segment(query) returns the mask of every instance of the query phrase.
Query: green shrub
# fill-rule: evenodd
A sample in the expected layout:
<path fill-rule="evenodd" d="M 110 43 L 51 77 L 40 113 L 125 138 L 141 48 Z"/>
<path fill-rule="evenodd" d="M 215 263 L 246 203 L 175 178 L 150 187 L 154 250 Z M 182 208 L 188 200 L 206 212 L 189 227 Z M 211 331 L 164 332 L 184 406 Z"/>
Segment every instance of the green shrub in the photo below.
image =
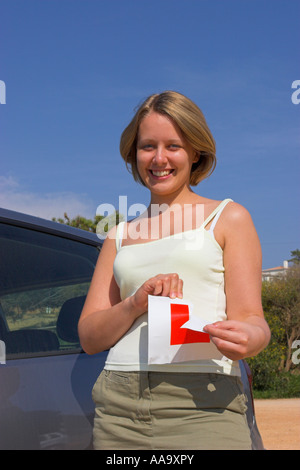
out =
<path fill-rule="evenodd" d="M 268 380 L 268 387 L 263 388 L 259 389 L 255 388 L 255 383 L 253 384 L 254 388 L 253 392 L 254 398 L 300 398 L 300 375 L 291 373 L 291 372 L 282 371 L 272 374 L 272 378 Z"/>

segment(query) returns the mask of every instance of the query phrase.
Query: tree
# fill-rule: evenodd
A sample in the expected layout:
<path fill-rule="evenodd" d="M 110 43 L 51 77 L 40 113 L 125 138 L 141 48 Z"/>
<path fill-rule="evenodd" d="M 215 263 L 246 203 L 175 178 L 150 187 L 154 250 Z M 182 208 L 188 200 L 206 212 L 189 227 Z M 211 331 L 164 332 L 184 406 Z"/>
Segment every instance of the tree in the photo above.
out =
<path fill-rule="evenodd" d="M 293 344 L 299 340 L 300 336 L 300 264 L 295 259 L 299 250 L 294 250 L 291 254 L 293 257 L 294 266 L 285 271 L 284 275 L 276 277 L 269 281 L 262 282 L 262 302 L 264 313 L 272 334 L 269 346 L 256 356 L 247 359 L 253 373 L 254 387 L 257 390 L 278 390 L 285 391 L 289 389 L 289 384 L 293 382 L 293 377 L 297 376 L 296 366 L 293 362 L 292 357 L 294 352 L 293 348 Z"/>
<path fill-rule="evenodd" d="M 295 263 L 295 266 L 289 269 L 284 278 L 280 278 L 267 282 L 263 282 L 262 295 L 262 301 L 265 312 L 268 312 L 268 316 L 275 316 L 279 319 L 281 327 L 284 332 L 284 339 L 286 347 L 285 354 L 285 359 L 281 365 L 286 371 L 290 370 L 292 363 L 292 345 L 294 341 L 299 339 L 300 335 L 300 265 Z"/>
<path fill-rule="evenodd" d="M 291 251 L 292 258 L 289 260 L 287 261 L 292 262 L 295 264 L 299 264 L 300 262 L 300 250 L 298 249 Z"/>
<path fill-rule="evenodd" d="M 123 218 L 122 214 L 121 216 L 117 210 L 115 213 L 105 218 L 107 223 L 103 227 L 100 223 L 104 218 L 104 216 L 95 216 L 94 219 L 88 219 L 79 215 L 70 220 L 69 216 L 64 212 L 64 218 L 52 218 L 52 221 L 64 224 L 84 230 L 95 233 L 99 233 L 100 235 L 104 235 L 111 227 L 119 223 Z"/>

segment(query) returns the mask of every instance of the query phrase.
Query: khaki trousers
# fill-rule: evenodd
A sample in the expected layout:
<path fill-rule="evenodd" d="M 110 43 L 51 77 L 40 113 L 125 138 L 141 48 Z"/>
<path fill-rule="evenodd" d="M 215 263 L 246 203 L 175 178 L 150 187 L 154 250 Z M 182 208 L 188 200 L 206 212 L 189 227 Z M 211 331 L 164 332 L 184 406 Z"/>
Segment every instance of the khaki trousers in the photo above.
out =
<path fill-rule="evenodd" d="M 246 418 L 246 400 L 240 378 L 219 374 L 187 373 L 141 372 L 108 371 L 103 370 L 93 388 L 92 396 L 95 403 L 94 434 L 94 449 L 118 450 L 131 449 L 167 450 L 171 449 L 182 450 L 205 450 L 222 449 L 251 450 L 250 434 Z"/>

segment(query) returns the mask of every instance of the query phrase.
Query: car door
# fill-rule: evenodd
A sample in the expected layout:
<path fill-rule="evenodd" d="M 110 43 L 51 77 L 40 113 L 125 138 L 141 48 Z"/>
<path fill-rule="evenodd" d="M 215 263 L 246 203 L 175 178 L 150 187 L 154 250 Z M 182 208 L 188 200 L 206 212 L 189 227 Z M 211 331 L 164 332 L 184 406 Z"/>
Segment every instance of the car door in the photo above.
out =
<path fill-rule="evenodd" d="M 85 449 L 91 447 L 93 417 L 94 409 L 91 397 L 91 389 L 104 365 L 106 353 L 89 356 L 82 352 L 77 332 L 77 323 L 89 286 L 99 251 L 95 243 L 79 241 L 63 233 L 59 233 L 7 223 L 0 223 L 0 449 Z"/>

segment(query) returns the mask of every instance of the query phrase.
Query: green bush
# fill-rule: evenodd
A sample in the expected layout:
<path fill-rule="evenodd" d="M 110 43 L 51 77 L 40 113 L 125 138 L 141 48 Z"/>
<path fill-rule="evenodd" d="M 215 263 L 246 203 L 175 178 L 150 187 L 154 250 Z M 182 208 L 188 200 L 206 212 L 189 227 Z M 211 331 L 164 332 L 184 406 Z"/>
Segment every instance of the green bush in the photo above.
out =
<path fill-rule="evenodd" d="M 254 388 L 253 392 L 254 398 L 300 398 L 300 375 L 289 372 L 282 371 L 272 374 L 272 378 L 268 380 L 268 387 L 260 389 L 256 389 L 254 384 Z"/>
<path fill-rule="evenodd" d="M 285 276 L 276 278 L 271 281 L 264 281 L 262 287 L 262 302 L 264 313 L 272 334 L 270 342 L 266 349 L 255 357 L 247 359 L 253 375 L 253 382 L 254 396 L 277 397 L 300 397 L 300 370 L 299 365 L 293 363 L 292 356 L 293 353 L 292 346 L 295 340 L 299 340 L 300 330 L 300 263 L 298 263 L 288 271 Z"/>

